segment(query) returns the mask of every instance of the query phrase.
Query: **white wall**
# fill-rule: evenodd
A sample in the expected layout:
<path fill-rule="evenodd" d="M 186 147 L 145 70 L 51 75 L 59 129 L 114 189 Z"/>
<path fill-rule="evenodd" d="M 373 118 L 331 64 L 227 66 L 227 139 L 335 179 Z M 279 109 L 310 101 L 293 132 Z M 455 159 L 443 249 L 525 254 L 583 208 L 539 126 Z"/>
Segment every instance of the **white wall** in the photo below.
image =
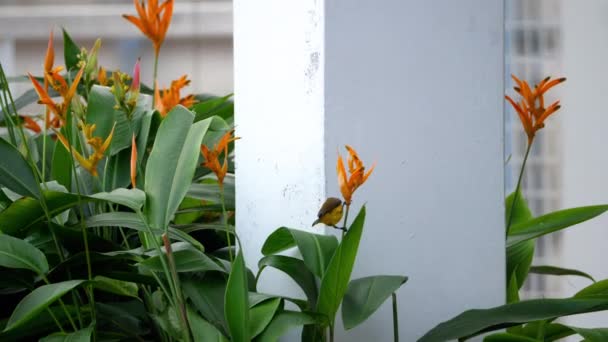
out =
<path fill-rule="evenodd" d="M 410 276 L 408 284 L 399 291 L 400 321 L 404 341 L 412 341 L 434 325 L 466 309 L 503 304 L 504 294 L 503 147 L 503 6 L 501 1 L 479 1 L 330 0 L 326 4 L 326 168 L 329 194 L 338 194 L 335 173 L 336 149 L 347 143 L 358 147 L 364 161 L 377 161 L 377 168 L 367 184 L 356 195 L 356 204 L 368 203 L 368 218 L 354 275 L 403 274 Z M 343 336 L 355 341 L 387 341 L 391 335 L 391 308 L 389 302 L 369 322 Z"/>
<path fill-rule="evenodd" d="M 325 195 L 338 195 L 335 174 L 336 150 L 346 143 L 353 145 L 367 163 L 377 162 L 376 171 L 355 197 L 355 208 L 367 201 L 369 212 L 354 277 L 386 273 L 409 275 L 411 280 L 399 293 L 401 340 L 413 341 L 433 326 L 468 308 L 500 305 L 504 300 L 503 115 L 503 6 L 501 1 L 432 1 L 310 0 L 291 2 L 276 0 L 235 0 L 235 79 L 237 135 L 244 137 L 237 142 L 237 225 L 249 264 L 253 268 L 260 254 L 259 250 L 268 233 L 282 225 L 307 229 Z M 387 341 L 393 337 L 388 304 L 371 320 L 350 333 L 337 332 L 341 341 Z M 288 281 L 276 275 L 267 275 L 260 288 L 292 292 Z"/>
<path fill-rule="evenodd" d="M 569 79 L 563 86 L 563 106 L 569 113 L 562 118 L 564 156 L 563 183 L 563 205 L 567 207 L 608 203 L 608 154 L 605 149 L 608 144 L 608 111 L 605 101 L 608 88 L 606 81 L 608 70 L 606 63 L 608 59 L 608 2 L 599 0 L 572 1 L 563 1 L 563 21 L 564 43 L 563 56 L 565 76 Z M 608 240 L 608 214 L 568 230 L 565 234 L 564 241 L 563 267 L 577 268 L 592 274 L 597 279 L 608 279 L 608 268 L 606 264 L 606 247 Z M 593 327 L 605 326 L 608 314 L 600 313 L 569 320 L 573 323 Z M 573 278 L 567 280 L 568 294 L 572 294 L 584 286 L 589 285 L 589 281 Z"/>

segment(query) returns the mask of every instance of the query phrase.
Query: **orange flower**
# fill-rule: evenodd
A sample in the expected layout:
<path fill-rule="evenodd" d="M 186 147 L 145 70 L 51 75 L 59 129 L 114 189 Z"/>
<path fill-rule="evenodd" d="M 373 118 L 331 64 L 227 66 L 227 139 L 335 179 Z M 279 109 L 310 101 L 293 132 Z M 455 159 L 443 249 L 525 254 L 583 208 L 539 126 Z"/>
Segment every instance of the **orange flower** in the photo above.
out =
<path fill-rule="evenodd" d="M 55 67 L 50 72 L 46 73 L 45 82 L 48 82 L 54 90 L 58 92 L 63 99 L 63 103 L 57 103 L 50 97 L 48 93 L 32 75 L 28 73 L 28 75 L 39 97 L 38 103 L 46 105 L 49 110 L 57 116 L 51 121 L 57 123 L 57 117 L 60 123 L 65 121 L 67 109 L 75 94 L 80 80 L 82 76 L 84 68 L 81 68 L 75 77 L 70 87 L 64 78 L 59 73 L 62 69 L 62 67 Z"/>
<path fill-rule="evenodd" d="M 338 156 L 337 167 L 338 183 L 346 205 L 350 205 L 354 192 L 364 183 L 374 170 L 375 164 L 365 173 L 365 168 L 356 151 L 348 145 L 346 145 L 349 155 L 348 160 L 347 158 L 349 176 L 347 176 L 343 160 L 341 155 Z"/>
<path fill-rule="evenodd" d="M 220 186 L 223 186 L 224 179 L 227 172 L 228 164 L 228 144 L 233 141 L 241 138 L 237 137 L 233 137 L 234 129 L 233 129 L 225 133 L 211 150 L 205 145 L 201 145 L 201 152 L 206 161 L 201 165 L 209 169 L 216 174 Z M 220 164 L 219 157 L 222 152 L 224 153 L 224 157 L 223 164 Z"/>
<path fill-rule="evenodd" d="M 197 101 L 192 94 L 182 98 L 180 98 L 180 90 L 190 84 L 190 80 L 187 79 L 187 75 L 184 75 L 177 80 L 172 81 L 170 89 L 159 90 L 158 83 L 155 88 L 155 107 L 163 117 L 174 107 L 179 104 L 180 104 L 187 108 L 192 107 Z"/>
<path fill-rule="evenodd" d="M 113 136 L 115 125 L 104 142 L 100 137 L 94 137 L 92 134 L 96 128 L 96 124 L 84 124 L 86 125 L 78 124 L 85 137 L 87 143 L 93 151 L 88 158 L 83 157 L 80 153 L 71 147 L 67 139 L 57 130 L 56 133 L 58 138 L 66 149 L 72 152 L 72 154 L 83 168 L 90 172 L 94 176 L 98 176 L 97 165 L 101 159 L 103 159 L 105 152 L 110 145 Z"/>
<path fill-rule="evenodd" d="M 507 95 L 505 95 L 506 100 L 509 101 L 518 114 L 528 138 L 528 143 L 531 144 L 537 131 L 544 127 L 544 121 L 552 114 L 561 108 L 559 101 L 557 101 L 545 108 L 544 94 L 554 86 L 566 81 L 566 78 L 560 78 L 551 80 L 551 77 L 547 77 L 538 84 L 532 90 L 526 81 L 522 81 L 513 75 L 512 78 L 517 85 L 514 89 L 521 97 L 520 102 L 517 102 Z"/>
<path fill-rule="evenodd" d="M 20 115 L 20 117 L 23 121 L 23 127 L 27 128 L 35 133 L 39 133 L 43 130 L 41 128 L 36 121 L 31 118 L 31 117 L 23 115 Z"/>
<path fill-rule="evenodd" d="M 155 51 L 157 57 L 171 21 L 173 9 L 173 0 L 164 1 L 159 7 L 158 0 L 149 0 L 147 8 L 144 0 L 134 0 L 134 4 L 136 8 L 139 18 L 131 15 L 123 15 L 123 17 L 132 23 L 147 37 L 152 41 Z"/>
<path fill-rule="evenodd" d="M 134 188 L 138 187 L 136 185 L 137 163 L 137 148 L 136 143 L 135 136 L 133 133 L 132 138 L 132 147 L 130 165 L 130 174 L 132 187 Z"/>

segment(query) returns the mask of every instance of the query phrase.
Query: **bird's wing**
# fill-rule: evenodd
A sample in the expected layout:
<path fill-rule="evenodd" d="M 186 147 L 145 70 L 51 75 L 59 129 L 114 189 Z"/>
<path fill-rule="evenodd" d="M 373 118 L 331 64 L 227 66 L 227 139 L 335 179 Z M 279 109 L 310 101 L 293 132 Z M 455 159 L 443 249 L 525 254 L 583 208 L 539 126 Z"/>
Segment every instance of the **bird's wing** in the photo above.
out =
<path fill-rule="evenodd" d="M 318 217 L 320 218 L 342 204 L 342 202 L 339 198 L 329 197 L 323 204 L 318 213 Z"/>

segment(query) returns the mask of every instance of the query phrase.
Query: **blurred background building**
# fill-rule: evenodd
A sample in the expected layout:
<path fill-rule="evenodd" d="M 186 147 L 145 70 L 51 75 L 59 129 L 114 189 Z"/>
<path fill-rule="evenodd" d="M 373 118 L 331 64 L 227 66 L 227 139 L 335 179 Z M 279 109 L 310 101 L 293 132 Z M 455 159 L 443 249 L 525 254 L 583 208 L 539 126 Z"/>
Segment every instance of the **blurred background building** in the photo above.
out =
<path fill-rule="evenodd" d="M 149 41 L 130 23 L 121 17 L 122 14 L 135 14 L 133 2 L 125 0 L 0 0 L 0 59 L 9 74 L 19 75 L 28 72 L 40 75 L 50 29 L 54 29 L 56 48 L 56 65 L 63 65 L 61 28 L 65 28 L 79 45 L 90 49 L 97 38 L 102 38 L 102 47 L 99 62 L 110 71 L 116 68 L 130 73 L 137 58 L 142 57 L 142 80 L 150 84 L 152 78 L 153 50 Z M 204 92 L 220 95 L 231 93 L 233 88 L 232 19 L 232 2 L 224 0 L 190 0 L 176 2 L 173 19 L 164 45 L 161 51 L 159 73 L 160 87 L 167 87 L 171 80 L 176 79 L 185 73 L 192 79 L 191 90 L 196 93 Z"/>

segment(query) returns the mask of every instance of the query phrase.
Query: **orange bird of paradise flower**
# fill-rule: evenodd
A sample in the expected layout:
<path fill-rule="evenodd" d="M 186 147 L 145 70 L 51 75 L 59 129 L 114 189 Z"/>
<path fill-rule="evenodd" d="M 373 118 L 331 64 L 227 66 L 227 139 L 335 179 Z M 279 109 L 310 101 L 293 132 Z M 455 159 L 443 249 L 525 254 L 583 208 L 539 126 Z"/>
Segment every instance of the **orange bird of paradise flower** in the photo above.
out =
<path fill-rule="evenodd" d="M 364 184 L 375 168 L 375 164 L 365 173 L 365 168 L 356 151 L 350 146 L 346 144 L 346 148 L 349 154 L 347 161 L 348 165 L 348 177 L 344 164 L 344 162 L 341 155 L 338 155 L 337 166 L 338 183 L 346 205 L 350 205 L 354 193 L 360 186 Z"/>
<path fill-rule="evenodd" d="M 147 4 L 142 0 L 135 0 L 133 1 L 139 17 L 125 14 L 123 17 L 132 23 L 147 37 L 152 41 L 155 51 L 155 55 L 158 56 L 161 45 L 162 45 L 172 18 L 173 8 L 173 0 L 166 1 L 159 5 L 157 0 L 150 0 Z"/>
<path fill-rule="evenodd" d="M 80 127 L 85 137 L 87 143 L 93 151 L 87 159 L 77 151 L 71 147 L 67 139 L 58 131 L 56 131 L 56 135 L 66 149 L 74 156 L 81 166 L 89 172 L 93 176 L 98 176 L 97 167 L 100 160 L 103 159 L 105 152 L 110 145 L 113 136 L 115 125 L 112 129 L 105 141 L 104 141 L 99 137 L 92 136 L 97 126 L 94 124 L 79 124 Z"/>
<path fill-rule="evenodd" d="M 517 102 L 507 95 L 505 95 L 505 99 L 510 103 L 518 114 L 523 127 L 527 135 L 529 145 L 533 142 L 536 132 L 544 127 L 544 123 L 547 118 L 561 108 L 559 99 L 547 107 L 545 105 L 544 94 L 553 87 L 565 81 L 566 78 L 551 79 L 551 76 L 544 79 L 532 89 L 526 81 L 522 81 L 512 74 L 512 78 L 517 85 L 514 89 L 521 97 L 520 102 Z"/>
<path fill-rule="evenodd" d="M 181 89 L 189 85 L 191 81 L 187 79 L 187 75 L 184 75 L 178 79 L 171 82 L 171 88 L 160 90 L 157 84 L 155 88 L 155 107 L 163 117 L 174 107 L 179 104 L 180 104 L 187 108 L 192 107 L 197 101 L 193 94 L 180 98 Z"/>
<path fill-rule="evenodd" d="M 205 145 L 201 145 L 201 152 L 206 161 L 201 165 L 214 172 L 218 180 L 220 187 L 223 187 L 224 178 L 227 173 L 228 163 L 228 144 L 233 141 L 240 139 L 239 137 L 233 137 L 234 129 L 232 129 L 224 134 L 211 150 Z M 224 158 L 223 163 L 220 164 L 219 157 L 222 152 L 224 153 Z"/>

